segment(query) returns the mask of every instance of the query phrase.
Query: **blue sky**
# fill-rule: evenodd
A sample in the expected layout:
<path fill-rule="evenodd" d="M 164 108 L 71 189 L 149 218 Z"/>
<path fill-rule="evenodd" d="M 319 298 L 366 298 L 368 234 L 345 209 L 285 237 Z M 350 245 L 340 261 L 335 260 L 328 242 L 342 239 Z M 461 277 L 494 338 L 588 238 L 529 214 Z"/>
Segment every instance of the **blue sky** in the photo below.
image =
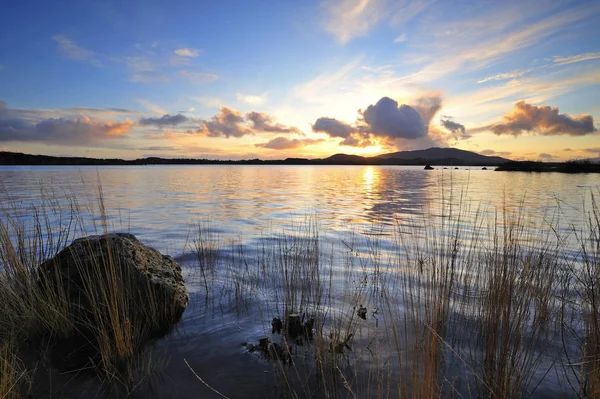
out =
<path fill-rule="evenodd" d="M 593 1 L 489 1 L 377 0 L 172 2 L 152 1 L 79 0 L 59 2 L 7 1 L 0 16 L 0 150 L 61 155 L 135 158 L 145 156 L 226 158 L 284 158 L 290 156 L 321 157 L 340 152 L 367 155 L 434 146 L 447 146 L 514 158 L 551 160 L 599 156 L 600 80 L 600 3 Z"/>

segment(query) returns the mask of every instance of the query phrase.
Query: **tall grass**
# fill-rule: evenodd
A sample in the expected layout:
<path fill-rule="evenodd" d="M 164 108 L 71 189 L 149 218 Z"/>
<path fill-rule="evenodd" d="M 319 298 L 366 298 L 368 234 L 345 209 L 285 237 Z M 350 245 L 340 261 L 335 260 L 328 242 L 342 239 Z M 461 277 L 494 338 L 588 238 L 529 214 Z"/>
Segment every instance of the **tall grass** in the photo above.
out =
<path fill-rule="evenodd" d="M 596 395 L 598 346 L 597 321 L 598 277 L 597 270 L 598 221 L 596 207 L 590 214 L 586 239 L 577 240 L 583 247 L 577 262 L 569 264 L 565 256 L 568 238 L 574 233 L 560 227 L 560 213 L 537 220 L 528 219 L 522 207 L 511 210 L 470 209 L 470 204 L 459 196 L 457 208 L 448 208 L 438 217 L 425 214 L 412 220 L 413 229 L 408 231 L 397 224 L 396 247 L 382 252 L 376 237 L 365 239 L 366 252 L 358 255 L 357 243 L 345 242 L 334 250 L 322 243 L 316 221 L 312 220 L 292 235 L 278 236 L 275 245 L 252 244 L 261 249 L 249 257 L 241 250 L 231 252 L 231 257 L 218 261 L 214 270 L 225 275 L 225 290 L 235 291 L 236 304 L 243 302 L 246 312 L 259 308 L 260 319 L 267 323 L 273 315 L 284 317 L 292 311 L 316 315 L 315 339 L 309 348 L 299 347 L 284 337 L 283 341 L 294 350 L 314 360 L 291 366 L 279 365 L 283 391 L 293 397 L 311 397 L 317 393 L 326 397 L 382 397 L 399 396 L 424 397 L 475 396 L 508 398 L 533 396 L 548 377 L 554 379 L 561 394 L 579 392 L 585 396 Z M 585 336 L 570 342 L 581 350 L 582 356 L 572 388 L 568 386 L 571 360 L 563 355 L 559 344 L 564 325 L 565 286 L 569 293 L 582 292 L 580 300 L 571 303 L 571 331 Z M 367 323 L 356 316 L 357 308 L 369 306 Z M 578 328 L 574 318 L 577 311 L 585 324 L 585 332 Z"/>
<path fill-rule="evenodd" d="M 192 253 L 197 273 L 191 280 L 201 290 L 197 300 L 217 311 L 250 315 L 264 332 L 254 340 L 266 337 L 290 351 L 294 362 L 264 353 L 274 367 L 274 397 L 391 397 L 526 397 L 538 395 L 549 378 L 554 395 L 600 397 L 600 213 L 594 195 L 586 211 L 586 228 L 565 228 L 559 212 L 534 221 L 522 207 L 495 209 L 469 203 L 465 192 L 443 194 L 439 213 L 424 211 L 408 222 L 399 219 L 393 226 L 372 225 L 373 236 L 358 230 L 340 240 L 332 240 L 317 217 L 307 217 L 285 232 L 274 232 L 245 242 L 220 236 L 206 222 L 196 226 L 186 249 Z M 163 299 L 158 293 L 136 298 L 125 294 L 137 283 L 122 270 L 119 257 L 107 240 L 107 259 L 97 259 L 94 267 L 83 270 L 84 258 L 72 266 L 80 270 L 90 313 L 74 319 L 70 300 L 64 290 L 45 288 L 37 267 L 85 231 L 81 207 L 73 201 L 47 200 L 27 218 L 10 217 L 23 212 L 19 208 L 5 209 L 0 219 L 0 358 L 1 362 L 0 397 L 16 396 L 30 387 L 34 376 L 20 356 L 27 342 L 48 337 L 70 339 L 76 330 L 89 338 L 96 355 L 84 367 L 96 370 L 106 384 L 122 387 L 127 395 L 142 378 L 139 371 L 156 372 L 153 366 L 136 356 L 150 329 L 145 320 L 158 310 Z M 271 334 L 271 319 L 286 320 L 290 314 L 299 315 L 303 323 L 314 318 L 313 338 Z M 104 232 L 109 229 L 103 200 L 96 204 Z M 147 308 L 148 316 L 136 320 L 130 309 Z M 58 287 L 63 277 L 56 275 L 51 287 Z"/>
<path fill-rule="evenodd" d="M 113 384 L 119 390 L 127 392 L 147 376 L 139 373 L 140 368 L 151 369 L 143 357 L 147 354 L 142 347 L 166 318 L 162 313 L 170 314 L 163 292 L 151 284 L 142 282 L 130 267 L 123 267 L 123 255 L 113 248 L 111 240 L 104 238 L 79 244 L 77 249 L 60 251 L 76 237 L 87 235 L 89 226 L 83 223 L 85 215 L 74 198 L 68 195 L 59 198 L 42 193 L 41 202 L 24 210 L 15 206 L 1 209 L 0 220 L 0 357 L 2 372 L 0 379 L 0 398 L 22 395 L 23 381 L 33 377 L 35 366 L 41 362 L 49 362 L 71 368 L 68 373 L 78 373 L 94 370 L 101 380 Z M 103 226 L 100 238 L 108 231 L 106 208 L 100 190 L 95 213 L 99 215 Z M 29 359 L 28 365 L 18 359 L 23 354 Z M 99 253 L 106 254 L 100 258 L 93 256 L 98 252 L 96 246 L 101 247 Z M 10 206 L 11 201 L 2 202 Z"/>

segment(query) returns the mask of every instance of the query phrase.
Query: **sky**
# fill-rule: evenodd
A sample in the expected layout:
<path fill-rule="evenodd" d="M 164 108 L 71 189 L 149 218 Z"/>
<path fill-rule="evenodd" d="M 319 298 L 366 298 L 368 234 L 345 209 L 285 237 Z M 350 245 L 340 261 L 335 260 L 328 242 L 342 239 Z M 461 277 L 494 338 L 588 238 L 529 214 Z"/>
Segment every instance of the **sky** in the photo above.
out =
<path fill-rule="evenodd" d="M 283 159 L 289 157 L 320 158 L 339 153 L 371 156 L 390 152 L 438 147 L 453 147 L 506 158 L 550 161 L 600 157 L 600 2 L 556 0 L 517 1 L 387 0 L 260 1 L 66 0 L 59 2 L 20 0 L 4 0 L 0 17 L 0 150 L 49 155 L 132 159 L 151 156 L 220 159 Z"/>

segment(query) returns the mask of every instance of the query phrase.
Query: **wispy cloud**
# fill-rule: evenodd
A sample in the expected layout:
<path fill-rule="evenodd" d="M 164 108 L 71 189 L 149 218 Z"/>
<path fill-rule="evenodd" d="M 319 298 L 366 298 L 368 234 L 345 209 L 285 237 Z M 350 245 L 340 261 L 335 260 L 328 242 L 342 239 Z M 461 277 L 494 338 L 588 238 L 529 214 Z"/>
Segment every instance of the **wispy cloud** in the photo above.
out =
<path fill-rule="evenodd" d="M 267 148 L 269 149 L 280 150 L 295 149 L 324 142 L 324 139 L 290 139 L 286 137 L 279 136 L 267 142 L 255 144 L 255 147 Z"/>
<path fill-rule="evenodd" d="M 491 31 L 489 35 L 483 35 L 473 33 L 472 38 L 462 36 L 455 41 L 441 40 L 443 46 L 440 54 L 419 71 L 407 78 L 413 82 L 430 82 L 460 70 L 479 70 L 509 54 L 531 47 L 562 30 L 565 26 L 584 19 L 600 9 L 600 6 L 594 6 L 595 10 L 586 5 L 563 12 L 558 13 L 534 23 L 527 24 L 524 28 L 510 29 L 504 32 Z M 512 24 L 516 24 L 524 17 L 513 14 Z M 453 48 L 451 52 L 442 49 Z"/>
<path fill-rule="evenodd" d="M 587 53 L 576 55 L 565 57 L 555 56 L 551 58 L 553 62 L 558 65 L 563 65 L 596 59 L 600 59 L 600 52 L 596 52 L 592 53 Z"/>
<path fill-rule="evenodd" d="M 210 83 L 218 79 L 219 75 L 211 73 L 200 72 L 198 71 L 180 70 L 178 73 L 180 76 L 186 79 L 193 84 L 205 84 Z"/>
<path fill-rule="evenodd" d="M 103 65 L 97 58 L 96 54 L 92 51 L 85 48 L 79 45 L 73 40 L 67 36 L 58 34 L 53 36 L 52 39 L 58 44 L 60 53 L 64 56 L 71 59 L 87 62 L 93 65 L 99 67 Z"/>
<path fill-rule="evenodd" d="M 503 156 L 501 157 L 511 156 L 512 154 L 512 152 L 505 151 L 501 151 L 499 152 L 494 150 L 488 149 L 478 152 L 482 155 L 491 156 Z"/>
<path fill-rule="evenodd" d="M 181 57 L 197 57 L 199 54 L 199 50 L 191 48 L 179 48 L 175 50 L 174 49 L 174 54 Z"/>
<path fill-rule="evenodd" d="M 501 115 L 519 99 L 523 99 L 531 103 L 543 103 L 556 97 L 592 85 L 596 85 L 600 80 L 600 69 L 592 70 L 557 71 L 543 76 L 525 76 L 504 82 L 457 95 L 447 96 L 444 111 L 462 119 L 467 118 L 473 123 L 474 117 L 480 120 L 482 124 L 487 122 L 483 119 L 491 117 L 495 119 Z"/>
<path fill-rule="evenodd" d="M 164 108 L 156 104 L 144 99 L 139 99 L 136 101 L 145 107 L 149 110 L 157 114 L 161 114 L 162 115 L 167 114 L 167 113 Z"/>
<path fill-rule="evenodd" d="M 198 103 L 202 106 L 210 108 L 218 108 L 221 106 L 222 102 L 219 98 L 213 97 L 193 97 L 190 99 Z"/>
<path fill-rule="evenodd" d="M 192 65 L 192 61 L 189 57 L 185 57 L 174 56 L 169 59 L 169 64 L 172 66 L 187 66 Z"/>
<path fill-rule="evenodd" d="M 407 39 L 407 38 L 406 34 L 403 34 L 399 36 L 394 40 L 394 43 L 402 43 L 406 41 Z"/>
<path fill-rule="evenodd" d="M 527 69 L 523 69 L 515 70 L 510 72 L 502 73 L 486 77 L 476 82 L 479 84 L 484 83 L 491 81 L 497 81 L 517 78 L 522 76 L 539 68 L 529 68 Z"/>
<path fill-rule="evenodd" d="M 123 59 L 126 64 L 132 71 L 136 73 L 141 72 L 149 72 L 154 71 L 159 67 L 156 63 L 150 60 L 145 56 L 133 56 L 131 57 L 124 57 Z"/>
<path fill-rule="evenodd" d="M 491 81 L 506 80 L 521 77 L 533 71 L 554 67 L 572 64 L 590 60 L 600 59 L 600 52 L 595 53 L 587 53 L 575 55 L 567 57 L 562 57 L 556 56 L 552 57 L 552 63 L 526 69 L 520 69 L 487 77 L 480 80 L 476 83 L 485 83 Z"/>
<path fill-rule="evenodd" d="M 385 21 L 391 25 L 396 26 L 402 25 L 422 12 L 434 1 L 428 0 L 330 0 L 325 3 L 326 16 L 324 22 L 324 29 L 336 37 L 340 43 L 344 44 L 353 39 L 365 35 L 378 24 Z"/>
<path fill-rule="evenodd" d="M 156 82 L 167 83 L 171 81 L 168 76 L 164 74 L 149 72 L 138 72 L 140 73 L 135 73 L 131 76 L 130 80 L 133 82 L 148 84 L 149 83 L 158 83 Z"/>

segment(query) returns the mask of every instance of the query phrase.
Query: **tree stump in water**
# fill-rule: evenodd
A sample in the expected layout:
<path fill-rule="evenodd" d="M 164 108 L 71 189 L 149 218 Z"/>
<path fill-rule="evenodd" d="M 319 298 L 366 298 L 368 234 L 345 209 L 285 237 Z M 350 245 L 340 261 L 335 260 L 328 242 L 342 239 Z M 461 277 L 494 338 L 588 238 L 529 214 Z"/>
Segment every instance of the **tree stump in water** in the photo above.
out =
<path fill-rule="evenodd" d="M 303 326 L 299 314 L 293 313 L 288 315 L 287 324 L 287 333 L 290 338 L 295 339 L 303 335 Z"/>

